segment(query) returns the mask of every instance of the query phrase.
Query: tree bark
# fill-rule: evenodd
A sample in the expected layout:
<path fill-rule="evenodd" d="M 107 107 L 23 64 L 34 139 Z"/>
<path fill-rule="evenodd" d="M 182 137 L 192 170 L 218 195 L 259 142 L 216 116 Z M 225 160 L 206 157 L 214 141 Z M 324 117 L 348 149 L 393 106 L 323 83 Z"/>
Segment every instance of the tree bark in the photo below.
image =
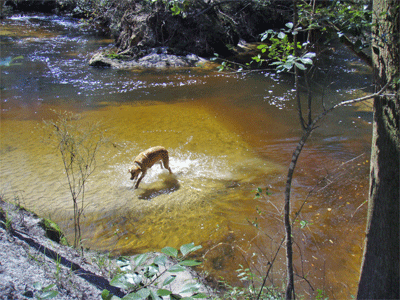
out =
<path fill-rule="evenodd" d="M 400 299 L 399 284 L 400 279 L 399 272 L 400 218 L 399 209 L 400 205 L 399 194 L 400 142 L 399 117 L 400 111 L 400 92 L 398 79 L 400 66 L 399 54 L 400 6 L 398 0 L 374 0 L 373 9 L 374 13 L 373 44 L 373 54 L 374 72 L 376 83 L 378 89 L 394 78 L 394 83 L 389 91 L 390 95 L 378 96 L 374 100 L 373 135 L 372 139 L 370 171 L 370 187 L 365 245 L 357 297 L 359 299 Z"/>

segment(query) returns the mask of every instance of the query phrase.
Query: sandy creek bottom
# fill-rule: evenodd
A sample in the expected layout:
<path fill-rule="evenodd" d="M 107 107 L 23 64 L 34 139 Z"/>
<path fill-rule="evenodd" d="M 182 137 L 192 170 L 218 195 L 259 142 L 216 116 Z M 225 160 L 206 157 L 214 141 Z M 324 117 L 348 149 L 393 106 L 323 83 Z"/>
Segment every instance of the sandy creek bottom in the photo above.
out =
<path fill-rule="evenodd" d="M 168 104 L 153 101 L 133 104 L 107 105 L 100 109 L 83 112 L 82 123 L 101 122 L 105 128 L 104 134 L 110 142 L 99 151 L 96 170 L 89 179 L 85 198 L 85 212 L 82 222 L 84 247 L 102 251 L 112 251 L 113 255 L 130 254 L 159 249 L 166 246 L 178 247 L 183 244 L 192 242 L 202 245 L 206 270 L 215 276 L 221 276 L 234 281 L 238 264 L 252 261 L 258 270 L 265 271 L 266 261 L 271 259 L 283 234 L 281 213 L 284 181 L 291 151 L 297 140 L 289 138 L 276 144 L 272 140 L 270 150 L 260 150 L 256 138 L 245 134 L 247 121 L 262 122 L 265 126 L 277 120 L 257 120 L 258 112 L 246 113 L 244 108 L 232 109 L 223 117 L 208 106 L 189 101 Z M 340 171 L 341 177 L 328 187 L 315 195 L 315 202 L 310 198 L 303 211 L 303 217 L 311 224 L 304 229 L 296 228 L 298 243 L 295 249 L 303 254 L 296 254 L 297 272 L 312 276 L 315 287 L 334 292 L 335 297 L 354 293 L 360 261 L 364 211 L 354 217 L 354 213 L 365 197 L 367 164 L 365 156 L 346 165 L 347 173 Z M 49 147 L 41 120 L 55 118 L 50 109 L 66 109 L 44 105 L 35 113 L 30 112 L 23 118 L 1 118 L 1 186 L 3 194 L 45 217 L 49 217 L 60 225 L 69 239 L 73 240 L 72 203 L 60 157 Z M 134 190 L 127 171 L 136 155 L 143 150 L 160 144 L 169 150 L 172 175 L 156 165 L 150 170 L 138 189 Z M 303 199 L 308 193 L 305 187 L 314 185 L 324 172 L 315 168 L 319 160 L 338 168 L 343 160 L 315 150 L 312 154 L 304 157 L 299 173 L 308 179 L 295 181 L 294 200 Z M 271 196 L 254 201 L 253 189 L 270 186 Z M 284 273 L 281 269 L 285 260 L 283 250 L 278 258 L 275 274 L 277 283 Z M 257 230 L 249 223 L 256 219 L 262 231 Z M 290 126 L 283 123 L 276 126 L 281 131 Z M 359 201 L 353 204 L 348 201 L 357 194 Z M 275 139 L 281 132 L 272 132 L 271 139 Z M 364 148 L 355 142 L 350 148 Z M 294 210 L 302 204 L 294 201 Z M 312 291 L 305 283 L 306 293 Z M 347 286 L 340 292 L 343 281 Z M 21 110 L 18 115 L 25 116 Z M 260 141 L 268 138 L 261 136 Z"/>

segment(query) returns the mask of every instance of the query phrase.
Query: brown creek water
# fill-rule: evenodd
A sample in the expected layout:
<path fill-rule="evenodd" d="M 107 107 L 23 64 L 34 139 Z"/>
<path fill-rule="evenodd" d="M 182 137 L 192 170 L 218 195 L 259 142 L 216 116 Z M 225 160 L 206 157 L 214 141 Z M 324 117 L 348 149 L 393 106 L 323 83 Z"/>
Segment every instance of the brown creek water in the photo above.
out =
<path fill-rule="evenodd" d="M 1 166 L 0 185 L 2 196 L 58 223 L 69 239 L 73 241 L 73 207 L 60 157 L 44 140 L 43 121 L 54 118 L 53 110 L 80 113 L 84 122 L 103 122 L 105 136 L 115 145 L 104 146 L 99 153 L 96 169 L 87 183 L 82 229 L 84 246 L 94 250 L 111 251 L 113 255 L 135 254 L 147 251 L 157 251 L 166 246 L 176 247 L 192 242 L 203 246 L 200 259 L 204 260 L 203 269 L 215 278 L 223 277 L 232 283 L 239 283 L 236 271 L 240 264 L 251 267 L 255 273 L 264 274 L 284 234 L 282 216 L 285 180 L 292 153 L 301 135 L 291 77 L 267 72 L 241 74 L 219 73 L 212 69 L 134 71 L 92 68 L 88 66 L 89 57 L 101 47 L 107 47 L 112 41 L 74 19 L 46 16 L 17 16 L 1 21 Z M 343 299 L 355 294 L 361 261 L 365 224 L 371 130 L 369 106 L 343 108 L 330 114 L 315 131 L 303 150 L 294 177 L 292 196 L 293 213 L 306 201 L 294 226 L 296 273 L 306 278 L 314 289 L 323 289 L 333 299 Z M 342 48 L 319 62 L 318 81 L 313 84 L 315 112 L 320 111 L 322 99 L 328 105 L 363 94 L 362 89 L 370 86 L 370 71 Z M 156 165 L 150 170 L 138 189 L 134 190 L 127 171 L 136 155 L 143 150 L 160 144 L 169 150 L 172 175 Z M 282 248 L 273 269 L 271 281 L 279 286 L 285 275 L 285 254 Z M 306 296 L 315 294 L 309 284 L 300 277 L 296 277 L 297 291 Z M 254 200 L 254 189 L 269 187 L 270 195 Z"/>

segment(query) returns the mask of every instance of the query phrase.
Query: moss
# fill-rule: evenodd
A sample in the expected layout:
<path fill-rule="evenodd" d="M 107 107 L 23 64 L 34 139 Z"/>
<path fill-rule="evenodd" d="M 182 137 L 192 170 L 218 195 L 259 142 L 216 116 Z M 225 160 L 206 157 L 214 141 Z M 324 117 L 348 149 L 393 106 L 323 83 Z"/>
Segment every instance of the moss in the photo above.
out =
<path fill-rule="evenodd" d="M 45 231 L 48 238 L 60 244 L 67 245 L 68 245 L 66 238 L 61 230 L 57 224 L 50 220 L 45 218 L 43 218 L 39 223 L 39 224 Z"/>

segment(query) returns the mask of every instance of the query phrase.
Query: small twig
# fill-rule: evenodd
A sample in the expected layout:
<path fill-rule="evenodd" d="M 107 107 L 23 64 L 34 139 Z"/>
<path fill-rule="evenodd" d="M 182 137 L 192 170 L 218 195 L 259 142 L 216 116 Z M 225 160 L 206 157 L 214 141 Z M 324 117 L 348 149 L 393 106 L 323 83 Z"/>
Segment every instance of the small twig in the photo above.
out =
<path fill-rule="evenodd" d="M 364 202 L 359 205 L 351 216 L 351 219 L 349 220 L 353 220 L 352 219 L 356 213 L 364 204 L 368 202 L 368 200 L 365 200 Z"/>

